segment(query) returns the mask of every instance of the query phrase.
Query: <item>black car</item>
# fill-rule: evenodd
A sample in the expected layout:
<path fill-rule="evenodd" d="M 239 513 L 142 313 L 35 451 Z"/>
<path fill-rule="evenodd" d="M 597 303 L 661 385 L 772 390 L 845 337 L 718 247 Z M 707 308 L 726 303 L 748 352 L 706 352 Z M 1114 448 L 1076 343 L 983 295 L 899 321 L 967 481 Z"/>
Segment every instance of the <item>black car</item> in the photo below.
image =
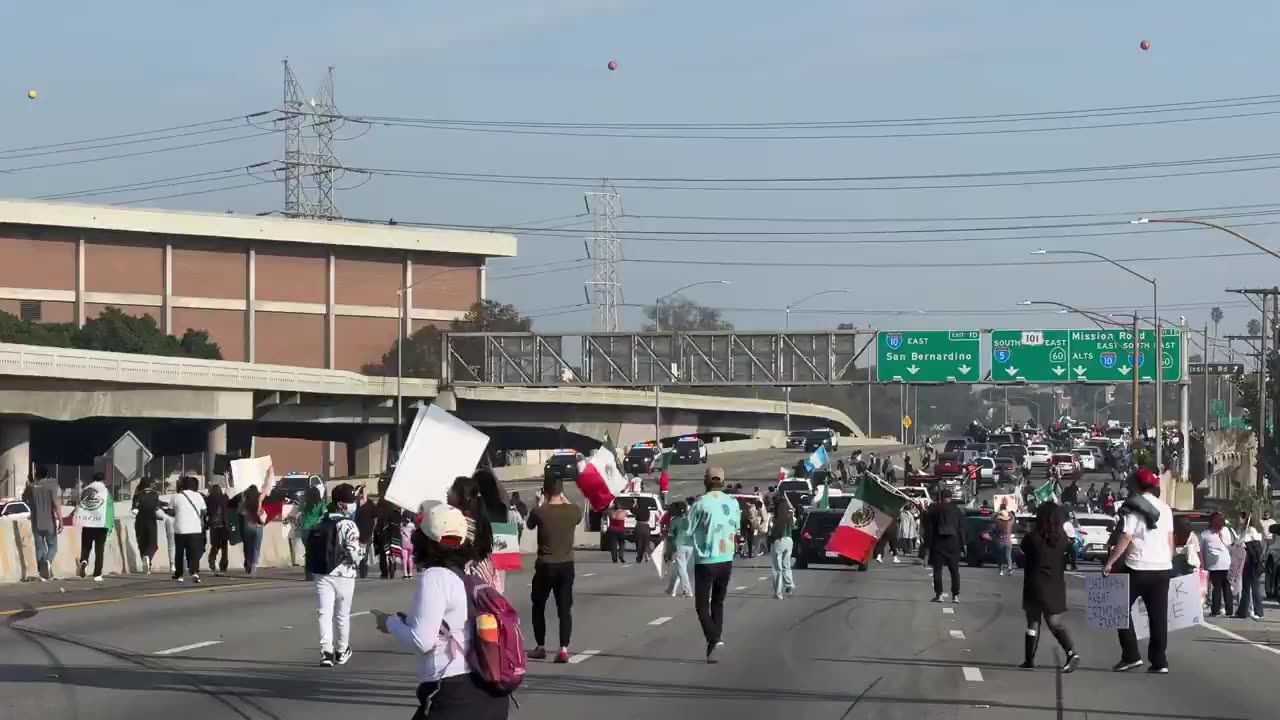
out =
<path fill-rule="evenodd" d="M 947 441 L 942 452 L 957 452 L 967 449 L 970 443 L 966 438 L 960 438 Z"/>
<path fill-rule="evenodd" d="M 579 462 L 583 460 L 582 454 L 572 450 L 559 450 L 549 458 L 544 467 L 544 479 L 557 479 L 567 481 L 576 481 L 578 477 Z"/>
<path fill-rule="evenodd" d="M 850 566 L 858 566 L 863 572 L 867 569 L 864 565 L 827 551 L 826 546 L 831 536 L 840 523 L 845 511 L 834 507 L 830 509 L 811 509 L 806 512 L 795 538 L 794 553 L 795 569 L 805 569 L 811 564 L 836 564 Z"/>
<path fill-rule="evenodd" d="M 832 432 L 828 430 L 811 430 L 805 434 L 803 448 L 805 452 L 814 452 L 820 447 L 826 447 L 827 451 L 832 451 L 836 449 L 832 440 Z"/>
<path fill-rule="evenodd" d="M 1025 460 L 1027 454 L 1027 450 L 1026 446 L 1019 444 L 1007 444 L 999 447 L 997 451 L 997 456 L 1011 458 L 1021 467 Z"/>
<path fill-rule="evenodd" d="M 685 437 L 677 440 L 671 451 L 673 464 L 701 464 L 707 462 L 708 454 L 705 444 L 700 438 L 692 437 Z"/>
<path fill-rule="evenodd" d="M 629 449 L 623 460 L 623 473 L 634 475 L 641 475 L 651 473 L 659 455 L 659 450 L 652 446 L 637 446 Z"/>
<path fill-rule="evenodd" d="M 965 557 L 967 564 L 973 567 L 980 567 L 985 563 L 991 563 L 998 564 L 997 549 L 998 536 L 994 514 L 988 509 L 967 511 L 964 519 L 966 540 Z"/>
<path fill-rule="evenodd" d="M 802 432 L 792 432 L 787 435 L 786 440 L 786 449 L 802 449 L 805 444 L 805 439 L 806 433 Z"/>

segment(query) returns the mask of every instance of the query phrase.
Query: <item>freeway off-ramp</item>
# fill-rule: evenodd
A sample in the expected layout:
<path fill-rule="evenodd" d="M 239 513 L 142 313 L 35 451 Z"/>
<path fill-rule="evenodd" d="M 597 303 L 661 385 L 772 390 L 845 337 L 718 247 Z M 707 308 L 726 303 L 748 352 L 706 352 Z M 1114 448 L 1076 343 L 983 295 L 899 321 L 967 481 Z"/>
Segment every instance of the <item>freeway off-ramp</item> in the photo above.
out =
<path fill-rule="evenodd" d="M 786 601 L 773 600 L 766 559 L 738 560 L 727 605 L 726 643 L 719 666 L 706 665 L 692 601 L 667 597 L 651 565 L 613 566 L 600 551 L 579 551 L 577 569 L 573 658 L 570 665 L 533 662 L 512 718 L 556 720 L 572 717 L 695 719 L 787 717 L 792 720 L 1116 718 L 1255 719 L 1272 713 L 1269 680 L 1280 671 L 1280 653 L 1267 644 L 1280 623 L 1227 620 L 1172 635 L 1170 676 L 1118 675 L 1108 671 L 1119 655 L 1114 633 L 1084 628 L 1083 574 L 1068 576 L 1069 624 L 1085 663 L 1072 676 L 1055 674 L 1056 646 L 1047 636 L 1041 644 L 1039 672 L 1018 671 L 1024 626 L 1020 607 L 1021 577 L 1001 578 L 993 568 L 963 569 L 962 604 L 932 604 L 928 572 L 912 562 L 875 564 L 867 574 L 827 565 L 796 572 L 799 593 Z M 0 587 L 0 717 L 124 719 L 159 717 L 299 720 L 408 718 L 414 709 L 414 656 L 375 631 L 369 610 L 404 610 L 412 600 L 412 582 L 372 580 L 359 582 L 354 605 L 352 663 L 333 669 L 319 668 L 313 589 L 294 571 L 277 571 L 258 578 L 209 579 L 203 588 L 181 586 L 159 577 L 110 578 L 101 586 L 79 580 Z M 756 474 L 762 485 L 799 451 L 757 451 L 713 460 L 751 485 Z M 508 593 L 528 630 L 530 566 L 508 576 Z M 702 467 L 680 467 L 681 492 L 692 492 Z"/>

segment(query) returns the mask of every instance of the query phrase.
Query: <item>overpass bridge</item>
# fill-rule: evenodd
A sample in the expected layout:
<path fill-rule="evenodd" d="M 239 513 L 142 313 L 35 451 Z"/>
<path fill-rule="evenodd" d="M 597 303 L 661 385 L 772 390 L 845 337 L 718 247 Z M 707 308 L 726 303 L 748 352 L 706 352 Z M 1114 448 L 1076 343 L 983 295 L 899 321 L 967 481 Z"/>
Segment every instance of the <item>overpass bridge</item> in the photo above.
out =
<path fill-rule="evenodd" d="M 15 492 L 31 460 L 52 463 L 62 441 L 32 443 L 32 423 L 55 430 L 62 424 L 110 417 L 130 427 L 165 427 L 179 421 L 197 428 L 208 456 L 251 453 L 254 437 L 287 437 L 346 443 L 349 469 L 356 474 L 374 472 L 384 467 L 390 451 L 389 432 L 394 425 L 397 388 L 409 407 L 435 401 L 491 435 L 504 448 L 545 449 L 565 439 L 584 446 L 601 442 L 606 434 L 621 444 L 654 438 L 655 402 L 654 391 L 600 387 L 441 386 L 436 380 L 373 377 L 345 371 L 80 350 L 0 343 L 0 482 Z M 687 434 L 715 435 L 730 439 L 781 437 L 784 431 L 785 403 L 770 400 L 665 392 L 660 396 L 663 438 Z M 831 426 L 846 435 L 861 436 L 861 430 L 844 412 L 820 405 L 792 402 L 790 412 L 798 427 Z"/>

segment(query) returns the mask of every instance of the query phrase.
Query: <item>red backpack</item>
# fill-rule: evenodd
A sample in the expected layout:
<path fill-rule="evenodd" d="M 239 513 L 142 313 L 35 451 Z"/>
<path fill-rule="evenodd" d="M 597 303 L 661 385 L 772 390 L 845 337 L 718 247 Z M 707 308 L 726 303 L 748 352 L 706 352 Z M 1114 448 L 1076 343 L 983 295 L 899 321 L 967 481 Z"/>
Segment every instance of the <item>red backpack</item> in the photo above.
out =
<path fill-rule="evenodd" d="M 518 613 L 504 596 L 495 588 L 473 575 L 463 574 L 462 578 L 468 599 L 468 618 L 472 623 L 471 651 L 468 659 L 473 673 L 493 695 L 504 696 L 512 694 L 522 682 L 526 672 L 526 658 Z M 441 635 L 448 635 L 448 628 L 442 628 Z M 449 635 L 451 646 L 458 645 Z"/>

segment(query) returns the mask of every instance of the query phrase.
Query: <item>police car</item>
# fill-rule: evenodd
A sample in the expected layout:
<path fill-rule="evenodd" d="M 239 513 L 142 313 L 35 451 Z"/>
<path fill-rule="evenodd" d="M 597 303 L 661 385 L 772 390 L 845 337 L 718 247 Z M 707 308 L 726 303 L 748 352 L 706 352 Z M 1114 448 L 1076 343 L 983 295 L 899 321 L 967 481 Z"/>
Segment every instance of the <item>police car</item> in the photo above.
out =
<path fill-rule="evenodd" d="M 654 442 L 637 443 L 629 448 L 623 460 L 623 473 L 633 475 L 642 475 L 652 472 L 662 454 L 662 450 Z"/>
<path fill-rule="evenodd" d="M 665 511 L 660 495 L 653 493 L 624 493 L 617 496 L 605 514 L 605 520 L 602 530 L 607 529 L 608 517 L 617 509 L 627 510 L 624 535 L 626 543 L 634 543 L 636 522 L 635 510 L 642 507 L 649 510 L 648 520 L 652 547 L 662 540 L 661 522 Z M 609 541 L 605 532 L 601 532 L 600 546 L 603 551 L 609 549 Z"/>
<path fill-rule="evenodd" d="M 557 449 L 547 461 L 544 467 L 544 479 L 557 479 L 565 481 L 576 480 L 579 472 L 579 464 L 584 461 L 583 454 L 574 449 Z"/>
<path fill-rule="evenodd" d="M 8 499 L 4 499 L 0 498 L 0 518 L 10 520 L 15 520 L 30 518 L 30 509 L 26 503 L 20 500 Z"/>
<path fill-rule="evenodd" d="M 318 489 L 322 498 L 326 495 L 326 487 L 322 478 L 316 474 L 303 472 L 290 472 L 278 478 L 271 491 L 268 501 L 291 501 L 297 504 L 303 504 L 308 490 L 313 487 Z"/>
<path fill-rule="evenodd" d="M 687 436 L 677 439 L 672 451 L 672 464 L 702 464 L 707 462 L 708 454 L 706 446 L 702 440 L 695 436 Z"/>

